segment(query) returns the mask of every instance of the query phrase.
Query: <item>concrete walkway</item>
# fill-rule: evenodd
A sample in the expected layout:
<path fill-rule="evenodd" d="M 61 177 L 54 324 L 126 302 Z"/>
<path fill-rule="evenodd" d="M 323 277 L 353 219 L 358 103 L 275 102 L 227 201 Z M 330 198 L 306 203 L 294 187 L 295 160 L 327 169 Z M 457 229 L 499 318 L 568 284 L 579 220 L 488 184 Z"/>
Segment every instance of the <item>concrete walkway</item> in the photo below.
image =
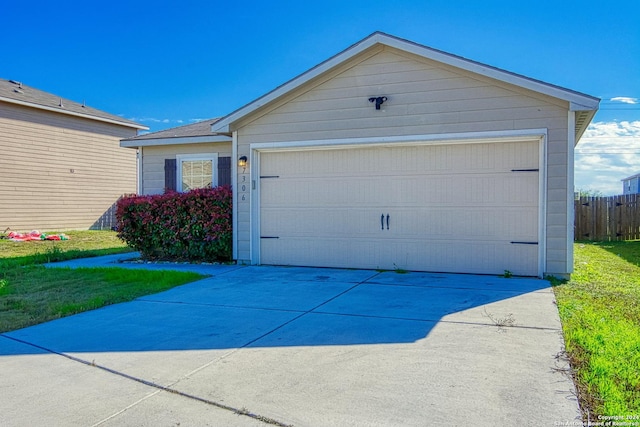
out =
<path fill-rule="evenodd" d="M 581 419 L 572 383 L 563 371 L 561 330 L 554 297 L 545 280 L 482 276 L 286 267 L 198 266 L 182 265 L 174 268 L 197 270 L 212 276 L 165 292 L 0 335 L 0 423 L 4 426 L 261 426 L 270 425 L 325 426 L 553 426 Z M 112 264 L 119 255 L 57 264 L 63 266 L 115 265 L 130 268 L 170 268 L 166 265 Z"/>

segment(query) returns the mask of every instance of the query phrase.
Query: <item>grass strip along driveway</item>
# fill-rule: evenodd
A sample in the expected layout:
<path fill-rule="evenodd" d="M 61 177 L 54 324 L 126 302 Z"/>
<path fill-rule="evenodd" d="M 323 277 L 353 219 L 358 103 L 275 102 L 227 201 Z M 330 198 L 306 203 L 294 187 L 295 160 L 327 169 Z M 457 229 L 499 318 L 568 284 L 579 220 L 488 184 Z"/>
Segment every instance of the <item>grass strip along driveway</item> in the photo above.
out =
<path fill-rule="evenodd" d="M 68 232 L 71 241 L 14 242 L 4 239 L 0 240 L 0 333 L 21 328 L 108 305 L 132 300 L 141 296 L 155 293 L 203 278 L 199 274 L 186 272 L 134 270 L 115 268 L 51 269 L 43 267 L 41 263 L 65 260 L 82 257 L 104 255 L 129 251 L 113 232 L 97 231 Z"/>
<path fill-rule="evenodd" d="M 569 282 L 554 286 L 564 333 L 566 348 L 571 363 L 583 413 L 592 422 L 598 422 L 605 418 L 597 417 L 624 417 L 618 420 L 635 422 L 640 426 L 640 418 L 633 418 L 640 415 L 640 241 L 622 242 L 579 243 L 575 245 L 575 270 Z"/>

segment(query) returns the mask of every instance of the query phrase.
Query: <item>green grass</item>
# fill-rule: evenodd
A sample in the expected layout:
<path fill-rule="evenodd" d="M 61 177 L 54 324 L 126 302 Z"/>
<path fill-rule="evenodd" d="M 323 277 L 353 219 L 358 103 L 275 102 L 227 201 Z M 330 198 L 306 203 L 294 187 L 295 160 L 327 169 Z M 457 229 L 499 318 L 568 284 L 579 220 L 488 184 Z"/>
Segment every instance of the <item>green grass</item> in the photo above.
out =
<path fill-rule="evenodd" d="M 569 282 L 554 287 L 562 322 L 567 352 L 572 366 L 583 412 L 595 421 L 599 415 L 640 415 L 640 241 L 628 242 L 580 243 L 575 244 L 575 270 Z"/>
<path fill-rule="evenodd" d="M 58 261 L 82 257 L 97 256 L 117 253 L 130 252 L 131 250 L 126 244 L 118 238 L 115 232 L 107 231 L 70 231 L 64 233 L 71 238 L 66 241 L 42 241 L 16 242 L 6 239 L 0 239 L 0 266 L 8 264 L 31 264 L 41 262 Z"/>
<path fill-rule="evenodd" d="M 45 262 L 130 251 L 125 244 L 120 241 L 113 232 L 68 232 L 70 241 L 44 242 L 13 242 L 0 239 L 0 333 L 32 325 L 116 303 L 128 301 L 144 295 L 158 292 L 202 278 L 200 274 L 185 272 L 134 270 L 118 268 L 49 269 L 38 264 Z"/>

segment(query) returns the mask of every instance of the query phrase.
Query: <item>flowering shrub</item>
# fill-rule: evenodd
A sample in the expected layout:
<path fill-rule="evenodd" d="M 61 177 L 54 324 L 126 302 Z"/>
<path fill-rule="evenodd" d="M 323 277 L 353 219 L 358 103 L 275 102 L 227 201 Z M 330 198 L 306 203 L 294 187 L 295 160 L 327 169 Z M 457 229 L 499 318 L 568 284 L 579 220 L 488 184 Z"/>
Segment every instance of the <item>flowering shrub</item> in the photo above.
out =
<path fill-rule="evenodd" d="M 221 186 L 211 189 L 198 189 L 185 193 L 169 192 L 161 195 L 145 196 L 127 196 L 118 201 L 116 215 L 118 226 L 118 236 L 133 248 L 141 252 L 142 258 L 156 260 L 219 261 L 227 261 L 231 259 L 232 231 L 232 195 L 230 186 Z"/>

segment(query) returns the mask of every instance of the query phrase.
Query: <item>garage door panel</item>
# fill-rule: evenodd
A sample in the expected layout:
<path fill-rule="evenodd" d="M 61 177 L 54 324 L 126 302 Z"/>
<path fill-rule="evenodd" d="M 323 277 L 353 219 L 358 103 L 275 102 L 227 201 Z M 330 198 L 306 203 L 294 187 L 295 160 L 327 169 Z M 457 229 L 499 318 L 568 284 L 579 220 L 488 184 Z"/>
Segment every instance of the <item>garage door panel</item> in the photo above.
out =
<path fill-rule="evenodd" d="M 299 151 L 287 151 L 263 153 L 262 157 L 266 162 L 260 166 L 262 175 L 279 175 L 286 171 L 289 176 L 299 177 L 320 176 L 338 176 L 349 177 L 367 175 L 395 176 L 399 174 L 427 172 L 436 175 L 446 175 L 461 173 L 492 173 L 498 171 L 509 171 L 513 169 L 529 169 L 538 167 L 539 149 L 537 144 L 528 142 L 510 142 L 506 143 L 473 144 L 423 145 L 404 147 L 387 147 L 361 148 L 348 150 L 340 149 L 322 149 L 305 151 L 305 155 L 301 157 Z"/>
<path fill-rule="evenodd" d="M 265 208 L 261 211 L 262 235 L 276 235 L 281 238 L 288 237 L 317 236 L 325 234 L 346 234 L 356 236 L 377 237 L 381 228 L 380 221 L 380 213 L 365 209 L 339 207 L 341 208 L 289 208 L 285 210 Z"/>
<path fill-rule="evenodd" d="M 537 216 L 530 209 L 520 208 L 479 208 L 472 212 L 455 207 L 424 208 L 411 210 L 359 208 L 289 208 L 285 210 L 274 208 L 263 208 L 262 213 L 262 235 L 285 237 L 317 236 L 324 234 L 342 234 L 358 237 L 368 237 L 380 239 L 392 239 L 403 238 L 420 240 L 427 242 L 431 239 L 454 238 L 461 240 L 487 239 L 509 241 L 517 240 L 536 241 L 538 233 Z"/>
<path fill-rule="evenodd" d="M 354 238 L 312 238 L 297 237 L 285 239 L 262 239 L 263 264 L 290 265 L 309 265 L 309 259 L 313 257 L 314 265 L 341 268 L 351 268 L 355 265 L 366 265 L 366 268 L 391 270 L 398 269 L 445 272 L 460 272 L 480 274 L 500 274 L 507 270 L 516 275 L 531 275 L 531 271 L 537 269 L 537 246 L 511 244 L 507 242 L 488 242 L 445 240 L 433 240 L 427 244 L 397 240 L 385 241 L 385 245 L 372 245 L 370 240 Z M 349 253 L 349 257 L 335 257 L 335 247 L 341 248 Z"/>
<path fill-rule="evenodd" d="M 377 202 L 373 201 L 375 197 L 382 189 L 377 186 L 375 180 L 360 179 L 348 181 L 334 178 L 295 179 L 280 178 L 276 179 L 261 179 L 261 191 L 263 203 L 262 207 L 276 206 L 283 207 L 304 205 L 310 207 L 341 206 L 370 206 Z"/>
<path fill-rule="evenodd" d="M 281 239 L 261 239 L 261 245 L 262 257 L 261 261 L 265 264 L 306 266 L 310 265 L 328 267 L 351 268 L 355 265 L 365 265 L 369 268 L 394 268 L 391 255 L 393 248 L 386 246 L 371 245 L 371 239 L 347 238 L 294 237 Z M 335 251 L 336 246 L 351 254 L 349 257 L 335 257 Z M 313 264 L 309 264 L 310 259 L 314 260 Z"/>
<path fill-rule="evenodd" d="M 390 179 L 386 177 L 374 176 L 359 177 L 347 180 L 335 177 L 291 178 L 287 177 L 271 178 L 261 180 L 261 194 L 266 195 L 262 207 L 277 206 L 299 205 L 323 207 L 329 205 L 370 206 L 377 205 L 400 206 L 448 205 L 455 206 L 473 204 L 477 206 L 538 206 L 538 173 L 510 173 L 503 174 L 483 175 L 467 174 L 449 177 L 425 176 L 407 176 Z"/>
<path fill-rule="evenodd" d="M 390 236 L 420 239 L 441 238 L 445 236 L 452 238 L 469 240 L 486 239 L 510 241 L 515 240 L 537 240 L 538 231 L 537 222 L 537 215 L 529 209 L 523 208 L 478 208 L 473 211 L 464 210 L 459 207 L 440 207 L 430 209 L 426 208 L 410 210 L 412 211 L 388 209 L 390 220 Z"/>
<path fill-rule="evenodd" d="M 261 236 L 278 238 L 260 239 L 260 263 L 272 264 L 373 268 L 501 274 L 505 270 L 524 275 L 538 275 L 539 201 L 539 142 L 507 142 L 484 144 L 422 145 L 418 146 L 274 152 L 261 154 L 261 175 L 278 176 L 260 180 L 260 220 Z"/>

